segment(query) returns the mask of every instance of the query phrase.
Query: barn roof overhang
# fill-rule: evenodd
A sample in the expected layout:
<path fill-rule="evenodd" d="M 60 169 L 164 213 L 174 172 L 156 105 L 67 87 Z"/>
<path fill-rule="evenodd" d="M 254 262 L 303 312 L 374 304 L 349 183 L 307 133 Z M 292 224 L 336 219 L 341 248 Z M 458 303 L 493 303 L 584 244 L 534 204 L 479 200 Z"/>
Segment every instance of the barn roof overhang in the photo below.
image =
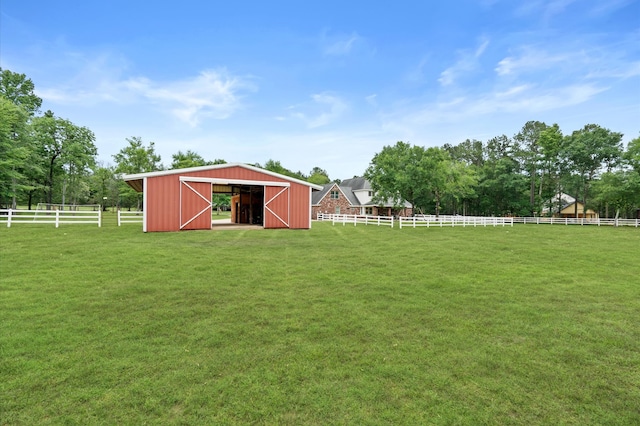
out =
<path fill-rule="evenodd" d="M 227 185 L 232 186 L 236 185 L 247 186 L 268 186 L 289 187 L 291 186 L 290 182 L 268 181 L 247 180 L 239 179 L 211 178 L 198 177 L 188 176 L 180 176 L 179 180 L 183 182 L 198 182 L 211 183 L 215 185 Z"/>
<path fill-rule="evenodd" d="M 242 163 L 226 163 L 224 164 L 175 169 L 134 174 L 126 174 L 122 176 L 123 180 L 131 187 L 138 192 L 143 192 L 144 188 L 144 179 L 152 177 L 172 175 L 177 174 L 182 175 L 186 173 L 195 173 L 205 171 L 229 168 L 240 167 L 264 174 L 265 175 L 281 179 L 291 183 L 295 183 L 307 186 L 314 190 L 322 190 L 322 186 L 317 185 L 301 180 L 260 168 Z M 276 181 L 268 181 L 255 181 L 259 187 L 268 182 L 270 186 L 282 186 Z M 180 176 L 189 179 L 199 179 L 194 176 Z M 221 181 L 231 181 L 228 179 L 220 178 Z M 199 178 L 200 179 L 209 179 L 207 182 L 212 178 Z"/>

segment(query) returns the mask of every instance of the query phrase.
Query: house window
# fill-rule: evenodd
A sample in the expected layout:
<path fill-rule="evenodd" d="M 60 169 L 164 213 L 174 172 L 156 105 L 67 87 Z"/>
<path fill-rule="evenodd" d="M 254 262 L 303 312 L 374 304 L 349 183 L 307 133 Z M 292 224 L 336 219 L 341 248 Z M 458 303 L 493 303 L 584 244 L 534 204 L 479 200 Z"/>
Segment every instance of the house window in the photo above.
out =
<path fill-rule="evenodd" d="M 368 191 L 368 196 L 371 197 L 373 196 L 373 191 Z"/>
<path fill-rule="evenodd" d="M 331 199 L 339 199 L 339 191 L 335 190 L 332 190 L 330 196 Z"/>
<path fill-rule="evenodd" d="M 365 207 L 365 214 L 368 215 L 373 215 L 373 207 Z"/>
<path fill-rule="evenodd" d="M 340 214 L 340 206 L 336 206 L 335 209 L 335 214 Z"/>

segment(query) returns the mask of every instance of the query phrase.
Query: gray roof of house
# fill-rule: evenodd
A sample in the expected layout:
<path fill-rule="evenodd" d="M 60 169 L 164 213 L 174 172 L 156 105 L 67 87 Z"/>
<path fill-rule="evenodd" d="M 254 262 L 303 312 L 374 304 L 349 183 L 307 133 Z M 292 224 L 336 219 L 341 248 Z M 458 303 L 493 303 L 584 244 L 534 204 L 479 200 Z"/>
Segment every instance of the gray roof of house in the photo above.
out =
<path fill-rule="evenodd" d="M 344 186 L 341 183 L 340 187 L 345 195 L 346 197 L 349 201 L 351 205 L 356 205 L 356 206 L 361 204 L 360 202 L 355 195 L 352 187 Z"/>
<path fill-rule="evenodd" d="M 332 183 L 325 184 L 321 190 L 312 192 L 312 205 L 316 205 L 320 203 L 320 202 L 329 191 L 329 190 L 336 184 L 332 182 Z"/>
<path fill-rule="evenodd" d="M 341 187 L 347 187 L 354 191 L 366 189 L 371 189 L 370 182 L 363 177 L 353 177 L 355 178 L 347 179 L 343 180 L 340 184 Z"/>
<path fill-rule="evenodd" d="M 363 205 L 354 192 L 360 190 L 371 190 L 371 186 L 369 181 L 362 177 L 356 177 L 343 180 L 338 186 L 352 206 L 359 206 Z M 324 185 L 320 191 L 312 191 L 312 205 L 318 205 L 326 195 L 336 184 L 332 182 Z M 383 203 L 378 203 L 371 201 L 364 204 L 366 206 L 375 206 L 394 207 L 394 203 L 390 200 Z M 403 206 L 410 208 L 411 204 L 405 201 Z"/>
<path fill-rule="evenodd" d="M 355 206 L 360 205 L 359 201 L 356 197 L 353 192 L 353 188 L 341 185 L 343 184 L 338 185 L 334 183 L 330 183 L 323 186 L 322 190 L 318 191 L 312 193 L 312 205 L 318 205 L 320 202 L 326 195 L 334 186 L 339 186 L 339 188 L 345 196 L 351 205 Z"/>

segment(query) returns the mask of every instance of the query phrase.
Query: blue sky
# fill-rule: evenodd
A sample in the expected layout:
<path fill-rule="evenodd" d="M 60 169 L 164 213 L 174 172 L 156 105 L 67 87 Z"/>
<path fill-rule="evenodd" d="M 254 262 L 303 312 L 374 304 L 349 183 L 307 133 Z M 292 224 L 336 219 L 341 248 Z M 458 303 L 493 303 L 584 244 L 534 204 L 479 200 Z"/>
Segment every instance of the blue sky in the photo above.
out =
<path fill-rule="evenodd" d="M 31 77 L 43 102 L 42 108 L 95 132 L 100 161 L 113 165 L 112 155 L 125 146 L 127 137 L 137 136 L 154 143 L 166 166 L 177 151 L 194 150 L 208 160 L 222 158 L 229 162 L 264 163 L 269 159 L 280 161 L 286 168 L 307 173 L 316 165 L 327 170 L 331 178 L 343 179 L 362 174 L 377 151 L 400 140 L 424 147 L 457 144 L 470 137 L 484 141 L 502 134 L 513 136 L 529 119 L 559 124 L 565 135 L 591 122 L 624 133 L 624 143 L 640 135 L 640 0 L 487 0 L 374 2 L 370 1 L 179 1 L 62 1 L 0 0 L 0 67 Z"/>

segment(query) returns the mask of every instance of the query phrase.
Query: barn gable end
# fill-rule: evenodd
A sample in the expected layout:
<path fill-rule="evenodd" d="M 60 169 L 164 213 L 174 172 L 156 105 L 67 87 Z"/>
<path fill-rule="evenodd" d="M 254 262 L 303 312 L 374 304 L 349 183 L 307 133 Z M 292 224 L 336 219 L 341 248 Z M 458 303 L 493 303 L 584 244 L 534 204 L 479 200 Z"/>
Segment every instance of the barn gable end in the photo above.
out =
<path fill-rule="evenodd" d="M 148 232 L 188 230 L 199 229 L 211 229 L 211 198 L 215 188 L 250 188 L 260 195 L 253 199 L 262 202 L 262 212 L 252 212 L 252 220 L 260 219 L 264 228 L 310 229 L 311 225 L 311 192 L 322 187 L 299 180 L 244 164 L 224 164 L 218 165 L 136 174 L 123 176 L 124 180 L 133 188 L 143 193 L 144 200 L 143 231 Z"/>

